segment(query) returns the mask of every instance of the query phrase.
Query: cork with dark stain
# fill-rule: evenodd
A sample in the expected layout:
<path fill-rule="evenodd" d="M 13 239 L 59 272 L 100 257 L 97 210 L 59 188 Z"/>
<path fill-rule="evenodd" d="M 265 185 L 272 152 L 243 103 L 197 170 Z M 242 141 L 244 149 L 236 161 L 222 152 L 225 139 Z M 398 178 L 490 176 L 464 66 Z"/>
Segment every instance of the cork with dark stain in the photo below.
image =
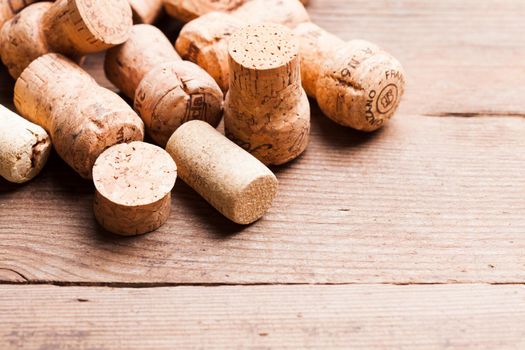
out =
<path fill-rule="evenodd" d="M 44 128 L 50 135 L 55 149 L 62 159 L 84 178 L 92 178 L 91 170 L 96 159 L 104 150 L 113 145 L 143 139 L 144 135 L 144 124 L 126 102 L 113 92 L 98 85 L 91 76 L 70 60 L 58 54 L 47 54 L 32 62 L 15 83 L 14 102 L 20 114 L 30 121 Z"/>
<path fill-rule="evenodd" d="M 346 42 L 329 33 L 312 23 L 306 23 L 298 26 L 293 32 L 300 38 L 301 46 L 301 62 L 303 85 L 310 96 L 315 97 L 323 113 L 331 119 L 342 125 L 369 132 L 379 129 L 395 114 L 405 90 L 405 73 L 398 60 L 374 44 L 361 40 Z"/>
<path fill-rule="evenodd" d="M 29 181 L 38 175 L 47 162 L 52 147 L 50 138 L 44 129 L 39 126 L 28 121 L 0 104 L 0 176 L 13 183 L 23 183 Z"/>
<path fill-rule="evenodd" d="M 217 82 L 224 92 L 228 91 L 229 85 L 228 48 L 228 40 L 232 34 L 246 25 L 265 22 L 281 24 L 293 27 L 310 19 L 305 9 L 298 0 L 253 0 L 226 14 L 226 12 L 213 12 L 202 16 L 186 24 L 181 31 L 176 43 L 176 49 L 183 58 L 192 61 L 205 69 Z"/>
<path fill-rule="evenodd" d="M 290 161 L 302 154 L 308 145 L 310 129 L 310 106 L 305 92 L 301 85 L 299 47 L 297 40 L 287 27 L 274 24 L 260 24 L 246 27 L 233 35 L 229 42 L 230 87 L 225 102 L 225 131 L 227 136 L 267 165 L 279 165 Z"/>
<path fill-rule="evenodd" d="M 54 52 L 63 54 L 73 59 L 78 59 L 84 55 L 103 51 L 127 40 L 132 24 L 132 12 L 127 0 L 58 0 L 54 3 L 46 2 L 34 4 L 24 9 L 14 18 L 4 25 L 0 38 L 2 60 L 8 67 L 11 75 L 15 78 L 35 59 L 47 53 Z"/>
<path fill-rule="evenodd" d="M 162 148 L 142 142 L 133 142 L 114 146 L 103 152 L 97 160 L 93 169 L 93 179 L 96 190 L 94 202 L 94 211 L 97 221 L 109 232 L 127 236 L 143 234 L 154 231 L 163 225 L 169 217 L 171 206 L 171 191 L 174 187 L 177 175 L 177 168 L 175 163 L 168 153 Z"/>
<path fill-rule="evenodd" d="M 159 29 L 150 25 L 135 25 L 127 42 L 109 50 L 106 56 L 105 65 L 106 76 L 129 97 L 134 99 L 134 107 L 144 121 L 148 133 L 157 144 L 165 147 L 166 143 L 175 130 L 186 121 L 193 120 L 203 120 L 216 127 L 222 119 L 223 107 L 223 94 L 220 88 L 211 76 L 199 66 L 190 62 L 182 61 L 169 41 Z"/>
<path fill-rule="evenodd" d="M 275 176 L 265 165 L 206 123 L 201 121 L 191 121 L 181 126 L 173 135 L 168 142 L 166 150 L 173 158 L 177 164 L 180 177 L 221 213 L 229 219 L 236 223 L 245 225 L 250 224 L 260 219 L 270 208 L 277 193 L 278 182 Z"/>

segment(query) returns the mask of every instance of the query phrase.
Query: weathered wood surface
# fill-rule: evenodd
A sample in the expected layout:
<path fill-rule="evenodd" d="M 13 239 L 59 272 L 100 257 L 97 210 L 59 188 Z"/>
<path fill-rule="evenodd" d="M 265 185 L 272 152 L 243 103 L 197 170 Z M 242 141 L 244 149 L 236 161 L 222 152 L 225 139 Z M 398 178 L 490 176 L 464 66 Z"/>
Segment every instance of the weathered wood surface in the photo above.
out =
<path fill-rule="evenodd" d="M 523 349 L 525 345 L 525 286 L 458 285 L 440 286 L 408 286 L 356 285 L 352 286 L 302 286 L 190 287 L 136 289 L 89 288 L 44 286 L 2 286 L 0 290 L 4 302 L 0 303 L 0 349 L 147 349 L 214 348 L 237 349 L 299 348 L 394 349 Z"/>
<path fill-rule="evenodd" d="M 175 345 L 241 347 L 311 346 L 397 348 L 523 348 L 525 336 L 525 130 L 525 1 L 418 1 L 312 0 L 310 11 L 315 22 L 347 39 L 364 38 L 380 44 L 400 59 L 408 73 L 408 91 L 399 113 L 387 128 L 370 136 L 339 127 L 322 116 L 314 104 L 312 145 L 300 160 L 276 170 L 282 187 L 274 206 L 263 220 L 246 228 L 231 224 L 179 180 L 173 193 L 173 211 L 168 224 L 156 233 L 136 238 L 120 238 L 109 235 L 96 225 L 92 212 L 93 185 L 78 176 L 55 156 L 40 177 L 23 187 L 0 182 L 0 281 L 7 283 L 47 283 L 75 285 L 80 287 L 0 286 L 0 348 L 18 348 L 171 348 Z M 0 68 L 0 103 L 10 104 L 13 83 Z M 104 85 L 109 86 L 101 71 L 101 55 L 88 58 L 84 66 Z M 284 284 L 279 286 L 176 287 L 180 284 Z M 290 286 L 295 283 L 320 284 L 353 284 L 348 286 Z M 388 284 L 422 284 L 455 283 L 451 285 L 398 286 Z M 99 287 L 113 286 L 169 287 L 136 289 Z"/>

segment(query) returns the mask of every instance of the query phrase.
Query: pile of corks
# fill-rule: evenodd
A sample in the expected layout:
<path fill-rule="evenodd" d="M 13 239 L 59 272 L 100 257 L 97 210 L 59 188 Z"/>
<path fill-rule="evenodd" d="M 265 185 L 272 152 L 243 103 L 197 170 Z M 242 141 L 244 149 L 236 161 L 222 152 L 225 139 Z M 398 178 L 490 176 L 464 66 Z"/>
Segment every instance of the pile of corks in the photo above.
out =
<path fill-rule="evenodd" d="M 226 217 L 238 224 L 250 224 L 261 218 L 271 206 L 279 188 L 277 178 L 267 166 L 284 164 L 300 156 L 308 146 L 310 130 L 310 97 L 316 100 L 323 113 L 338 124 L 367 132 L 381 128 L 394 114 L 404 93 L 405 77 L 400 63 L 391 55 L 372 43 L 361 40 L 344 41 L 312 23 L 302 1 L 296 0 L 58 0 L 54 2 L 8 0 L 0 3 L 0 53 L 2 61 L 15 81 L 14 102 L 19 115 L 0 105 L 0 175 L 11 182 L 22 183 L 33 179 L 44 167 L 52 146 L 62 159 L 82 177 L 93 181 L 96 189 L 94 204 L 95 217 L 106 230 L 121 235 L 135 235 L 154 231 L 166 222 L 170 213 L 172 191 L 177 175 Z M 79 65 L 85 55 L 107 50 L 104 67 L 107 78 L 133 101 L 133 108 L 118 95 L 100 85 Z M 151 25 L 163 10 L 185 24 L 174 46 L 159 29 Z M 215 130 L 224 117 L 225 135 Z M 144 142 L 145 132 L 156 145 Z"/>

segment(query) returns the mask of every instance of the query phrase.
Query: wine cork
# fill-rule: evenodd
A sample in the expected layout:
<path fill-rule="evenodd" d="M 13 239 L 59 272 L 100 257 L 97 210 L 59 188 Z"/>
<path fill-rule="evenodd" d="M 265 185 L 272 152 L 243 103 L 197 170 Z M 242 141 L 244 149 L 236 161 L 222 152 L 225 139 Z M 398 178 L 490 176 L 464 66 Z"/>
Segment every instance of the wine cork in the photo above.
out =
<path fill-rule="evenodd" d="M 176 49 L 183 58 L 199 65 L 211 75 L 223 91 L 227 91 L 229 87 L 228 44 L 227 39 L 235 32 L 246 25 L 243 21 L 226 13 L 212 12 L 196 19 L 190 22 L 183 27 L 176 42 Z"/>
<path fill-rule="evenodd" d="M 277 193 L 278 182 L 274 174 L 262 163 L 234 143 L 229 140 L 208 124 L 201 121 L 190 121 L 179 128 L 170 139 L 166 149 L 176 162 L 178 167 L 179 176 L 213 206 L 226 217 L 236 223 L 245 225 L 250 224 L 258 220 L 268 211 Z"/>
<path fill-rule="evenodd" d="M 24 119 L 20 116 L 0 104 L 0 176 L 13 183 L 23 183 L 29 181 L 39 174 L 46 163 L 52 147 L 50 139 L 44 129 Z"/>
<path fill-rule="evenodd" d="M 155 22 L 160 16 L 162 12 L 163 6 L 163 0 L 128 0 L 132 10 L 134 23 L 141 24 L 151 24 Z"/>
<path fill-rule="evenodd" d="M 143 234 L 154 231 L 163 225 L 169 217 L 171 205 L 171 193 L 177 177 L 177 167 L 168 153 L 164 150 L 156 146 L 141 142 L 132 142 L 128 144 L 121 144 L 111 147 L 100 155 L 93 168 L 93 179 L 96 190 L 94 202 L 94 210 L 95 216 L 100 225 L 110 232 L 121 235 L 129 236 Z"/>
<path fill-rule="evenodd" d="M 310 96 L 315 97 L 323 113 L 336 122 L 342 125 L 369 132 L 379 129 L 390 119 L 397 110 L 405 89 L 405 75 L 402 67 L 398 60 L 374 44 L 361 40 L 354 40 L 346 43 L 315 25 L 311 23 L 299 25 L 294 32 L 301 40 L 301 60 L 303 85 Z"/>
<path fill-rule="evenodd" d="M 216 11 L 222 11 L 229 12 L 234 10 L 245 3 L 247 0 L 164 0 L 164 6 L 166 13 L 184 23 L 186 23 L 205 14 Z"/>
<path fill-rule="evenodd" d="M 309 16 L 304 7 L 301 1 L 297 0 L 196 0 L 164 0 L 166 13 L 184 23 L 189 22 L 197 18 L 212 12 L 223 12 L 231 14 L 246 22 L 251 24 L 268 22 L 281 24 L 294 27 L 298 24 L 309 20 Z"/>
<path fill-rule="evenodd" d="M 9 69 L 10 74 L 16 79 L 30 62 L 44 54 L 51 52 L 61 53 L 75 59 L 87 54 L 103 51 L 127 40 L 132 24 L 132 15 L 130 7 L 126 0 L 58 0 L 53 3 L 48 2 L 34 4 L 21 11 L 19 15 L 5 24 L 0 35 L 1 54 L 2 60 Z"/>
<path fill-rule="evenodd" d="M 228 13 L 213 12 L 202 16 L 186 24 L 181 31 L 176 43 L 176 48 L 181 57 L 197 64 L 206 70 L 215 80 L 225 93 L 229 88 L 228 45 L 227 41 L 232 34 L 246 25 L 263 22 L 269 22 L 288 25 L 292 27 L 309 19 L 307 12 L 298 0 L 253 0 Z"/>
<path fill-rule="evenodd" d="M 32 62 L 20 76 L 15 85 L 14 98 L 15 105 L 22 116 L 45 129 L 49 134 L 56 150 L 63 160 L 84 178 L 91 178 L 93 165 L 98 156 L 106 149 L 115 144 L 144 139 L 144 126 L 142 121 L 123 99 L 114 93 L 96 84 L 93 78 L 72 61 L 58 54 L 47 54 Z"/>
<path fill-rule="evenodd" d="M 261 161 L 267 165 L 279 165 L 290 161 L 301 155 L 308 145 L 310 128 L 310 107 L 306 94 L 301 85 L 299 47 L 296 39 L 286 27 L 274 24 L 249 25 L 234 34 L 229 41 L 230 88 L 225 100 L 225 134 Z"/>
<path fill-rule="evenodd" d="M 216 127 L 222 118 L 223 108 L 223 94 L 220 88 L 210 75 L 194 63 L 182 61 L 169 41 L 161 31 L 150 25 L 135 25 L 131 33 L 130 39 L 124 44 L 109 50 L 106 56 L 105 69 L 107 77 L 129 97 L 134 99 L 134 107 L 144 121 L 147 132 L 158 145 L 165 146 L 168 140 L 175 130 L 185 122 L 196 119 L 205 121 Z"/>
<path fill-rule="evenodd" d="M 0 4 L 0 29 L 3 25 L 3 24 L 15 16 L 19 12 L 24 8 L 32 3 L 38 0 L 3 0 Z"/>

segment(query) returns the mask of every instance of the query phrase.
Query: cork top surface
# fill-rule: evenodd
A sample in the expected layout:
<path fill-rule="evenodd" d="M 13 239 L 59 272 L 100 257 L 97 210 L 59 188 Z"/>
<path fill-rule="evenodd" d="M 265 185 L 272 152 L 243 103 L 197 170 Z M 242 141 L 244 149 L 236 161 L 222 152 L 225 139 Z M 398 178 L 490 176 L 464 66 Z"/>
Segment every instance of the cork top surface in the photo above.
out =
<path fill-rule="evenodd" d="M 108 149 L 98 158 L 93 169 L 93 181 L 98 192 L 107 199 L 116 204 L 126 206 L 141 206 L 157 202 L 162 199 L 171 191 L 174 186 L 177 175 L 177 166 L 169 154 L 161 148 L 144 142 L 133 142 L 128 144 L 119 144 Z"/>
<path fill-rule="evenodd" d="M 299 47 L 296 39 L 289 29 L 281 25 L 264 23 L 266 24 L 251 25 L 247 26 L 233 34 L 229 42 L 229 53 L 232 59 L 239 64 L 249 69 L 264 70 L 278 68 L 284 66 L 294 59 L 298 54 Z"/>
<path fill-rule="evenodd" d="M 123 43 L 127 38 L 132 26 L 132 13 L 131 8 L 127 0 L 72 0 L 75 6 L 89 32 L 99 40 L 104 43 L 117 45 Z"/>

